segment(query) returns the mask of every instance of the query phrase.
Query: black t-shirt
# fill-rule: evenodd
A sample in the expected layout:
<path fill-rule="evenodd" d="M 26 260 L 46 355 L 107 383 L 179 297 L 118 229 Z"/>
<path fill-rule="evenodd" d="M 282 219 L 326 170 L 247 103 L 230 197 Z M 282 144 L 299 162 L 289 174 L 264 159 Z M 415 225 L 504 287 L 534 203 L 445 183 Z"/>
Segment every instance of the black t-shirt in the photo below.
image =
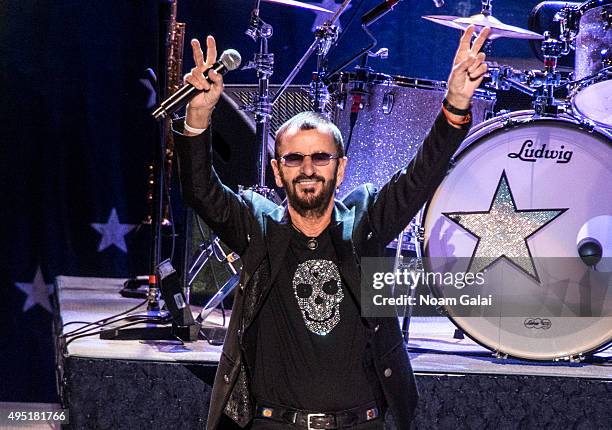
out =
<path fill-rule="evenodd" d="M 308 249 L 308 238 L 297 231 L 293 231 L 289 248 L 282 268 L 257 319 L 257 347 L 253 381 L 253 394 L 258 403 L 264 405 L 281 405 L 304 410 L 332 412 L 350 408 L 374 401 L 373 391 L 368 382 L 363 362 L 367 340 L 365 328 L 361 320 L 357 306 L 340 277 L 335 251 L 327 228 L 316 240 L 316 250 Z"/>

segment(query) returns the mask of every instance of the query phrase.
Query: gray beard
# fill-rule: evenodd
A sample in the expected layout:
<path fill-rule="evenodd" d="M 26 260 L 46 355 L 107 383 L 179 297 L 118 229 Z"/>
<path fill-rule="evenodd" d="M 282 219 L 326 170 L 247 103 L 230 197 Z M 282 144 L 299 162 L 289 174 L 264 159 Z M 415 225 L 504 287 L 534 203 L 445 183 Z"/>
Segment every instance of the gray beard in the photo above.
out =
<path fill-rule="evenodd" d="M 329 181 L 323 181 L 323 187 L 320 193 L 314 197 L 306 198 L 302 198 L 298 197 L 296 189 L 297 183 L 290 183 L 286 181 L 281 171 L 280 175 L 283 183 L 283 186 L 287 195 L 287 199 L 292 208 L 301 216 L 305 218 L 320 218 L 326 210 L 335 193 L 336 185 L 336 178 L 337 168 L 333 175 L 333 179 Z"/>

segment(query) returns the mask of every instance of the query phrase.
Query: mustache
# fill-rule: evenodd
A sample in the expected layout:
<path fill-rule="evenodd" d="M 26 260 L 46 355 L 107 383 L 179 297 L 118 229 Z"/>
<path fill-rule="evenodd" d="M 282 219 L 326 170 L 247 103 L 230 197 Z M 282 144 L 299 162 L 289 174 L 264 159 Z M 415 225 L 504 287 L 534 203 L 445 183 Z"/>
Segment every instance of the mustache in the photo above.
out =
<path fill-rule="evenodd" d="M 325 178 L 321 176 L 315 174 L 310 176 L 307 176 L 303 174 L 301 174 L 292 180 L 293 184 L 296 184 L 301 181 L 310 181 L 314 180 L 319 181 L 325 183 Z"/>

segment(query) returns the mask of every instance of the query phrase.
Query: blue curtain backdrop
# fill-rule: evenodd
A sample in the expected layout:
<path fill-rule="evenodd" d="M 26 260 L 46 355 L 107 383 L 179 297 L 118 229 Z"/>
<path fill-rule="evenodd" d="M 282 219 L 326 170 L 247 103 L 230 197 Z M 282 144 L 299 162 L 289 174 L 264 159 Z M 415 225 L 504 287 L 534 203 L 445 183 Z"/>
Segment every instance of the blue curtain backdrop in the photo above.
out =
<path fill-rule="evenodd" d="M 2 97 L 2 213 L 0 224 L 3 247 L 0 320 L 0 401 L 57 401 L 53 363 L 50 287 L 57 275 L 124 277 L 147 273 L 148 230 L 140 224 L 146 215 L 147 170 L 156 142 L 156 129 L 148 114 L 154 89 L 144 81 L 147 66 L 159 70 L 159 44 L 164 1 L 156 0 L 60 0 L 56 1 L 6 0 L 0 1 L 0 93 Z M 380 46 L 390 48 L 390 59 L 373 61 L 370 65 L 380 72 L 432 79 L 446 79 L 459 33 L 421 20 L 420 15 L 435 14 L 467 16 L 479 12 L 480 0 L 447 1 L 445 7 L 435 8 L 432 1 L 405 0 L 372 27 Z M 179 20 L 187 23 L 187 39 L 215 34 L 220 50 L 230 47 L 240 50 L 246 63 L 257 47 L 244 34 L 253 0 L 179 0 Z M 276 30 L 269 49 L 277 55 L 273 83 L 281 83 L 310 43 L 312 26 L 322 21 L 324 15 L 263 3 L 260 13 Z M 359 16 L 381 0 L 355 0 L 340 22 L 346 29 L 342 55 L 365 40 L 358 29 Z M 528 14 L 537 1 L 502 0 L 494 1 L 494 14 L 506 23 L 526 27 Z M 531 54 L 526 41 L 506 41 L 497 42 L 494 53 L 501 57 L 529 58 Z M 227 83 L 255 83 L 255 73 L 241 70 L 227 76 Z M 334 10 L 341 2 L 331 0 L 307 0 Z M 311 61 L 297 79 L 306 82 L 313 67 Z M 193 65 L 188 44 L 185 51 L 185 72 Z"/>

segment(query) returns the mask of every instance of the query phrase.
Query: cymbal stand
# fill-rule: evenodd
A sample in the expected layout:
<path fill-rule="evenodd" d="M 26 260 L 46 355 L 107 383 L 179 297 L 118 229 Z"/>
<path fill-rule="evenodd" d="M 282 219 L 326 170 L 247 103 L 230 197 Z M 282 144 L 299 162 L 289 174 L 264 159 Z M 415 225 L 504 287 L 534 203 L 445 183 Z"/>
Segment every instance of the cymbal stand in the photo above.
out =
<path fill-rule="evenodd" d="M 320 112 L 324 112 L 325 106 L 330 96 L 324 83 L 325 73 L 325 69 L 324 65 L 325 59 L 333 43 L 337 40 L 339 30 L 336 23 L 344 11 L 348 6 L 351 0 L 344 0 L 333 16 L 322 25 L 317 27 L 315 31 L 315 39 L 282 84 L 275 94 L 272 100 L 272 106 L 276 102 L 292 82 L 315 51 L 317 52 L 317 70 L 313 75 L 313 79 L 311 85 L 311 95 L 313 102 L 313 110 Z"/>
<path fill-rule="evenodd" d="M 317 61 L 316 70 L 313 74 L 310 86 L 310 97 L 313 103 L 312 110 L 323 114 L 327 111 L 325 108 L 330 98 L 329 92 L 324 82 L 326 70 L 325 63 L 325 58 L 329 51 L 333 43 L 337 42 L 339 26 L 326 23 L 317 27 L 315 33 L 315 38 Z"/>
<path fill-rule="evenodd" d="M 259 13 L 260 0 L 256 0 L 249 25 L 245 33 L 255 41 L 259 43 L 259 52 L 254 53 L 254 58 L 243 69 L 248 69 L 252 68 L 256 70 L 258 79 L 258 89 L 257 94 L 251 105 L 247 106 L 246 110 L 254 113 L 256 126 L 256 141 L 259 147 L 258 162 L 258 184 L 251 189 L 267 197 L 275 194 L 273 190 L 266 187 L 267 146 L 272 110 L 269 91 L 269 79 L 273 73 L 274 63 L 274 54 L 268 51 L 268 41 L 273 35 L 273 27 L 262 20 Z"/>
<path fill-rule="evenodd" d="M 254 41 L 259 43 L 259 51 L 254 54 L 253 60 L 248 62 L 242 69 L 255 69 L 258 77 L 258 90 L 256 96 L 249 105 L 245 106 L 245 110 L 254 113 L 256 128 L 256 142 L 259 148 L 258 159 L 258 184 L 247 188 L 277 202 L 278 198 L 274 190 L 266 186 L 267 143 L 269 132 L 269 127 L 272 110 L 269 93 L 269 79 L 273 73 L 274 61 L 274 54 L 269 52 L 268 41 L 273 36 L 273 27 L 261 19 L 259 12 L 260 0 L 255 0 L 248 27 L 245 33 Z M 188 270 L 186 278 L 187 284 L 191 285 L 200 271 L 207 263 L 211 257 L 216 255 L 215 248 L 223 257 L 222 261 L 227 264 L 232 274 L 231 278 L 223 285 L 206 305 L 198 318 L 198 322 L 202 322 L 223 300 L 237 285 L 239 278 L 239 273 L 233 264 L 239 257 L 232 252 L 228 256 L 221 248 L 218 237 L 214 236 L 209 242 L 200 244 L 199 251 Z M 240 191 L 248 187 L 239 186 Z M 202 230 L 198 219 L 198 227 Z"/>
<path fill-rule="evenodd" d="M 492 16 L 492 0 L 482 0 L 481 3 L 482 4 L 481 9 L 481 14 L 487 18 Z M 493 43 L 491 39 L 487 39 L 484 44 L 481 50 L 488 56 L 492 56 L 492 45 Z"/>
<path fill-rule="evenodd" d="M 482 0 L 481 3 L 482 4 L 481 11 L 482 14 L 487 17 L 492 16 L 492 0 Z"/>

